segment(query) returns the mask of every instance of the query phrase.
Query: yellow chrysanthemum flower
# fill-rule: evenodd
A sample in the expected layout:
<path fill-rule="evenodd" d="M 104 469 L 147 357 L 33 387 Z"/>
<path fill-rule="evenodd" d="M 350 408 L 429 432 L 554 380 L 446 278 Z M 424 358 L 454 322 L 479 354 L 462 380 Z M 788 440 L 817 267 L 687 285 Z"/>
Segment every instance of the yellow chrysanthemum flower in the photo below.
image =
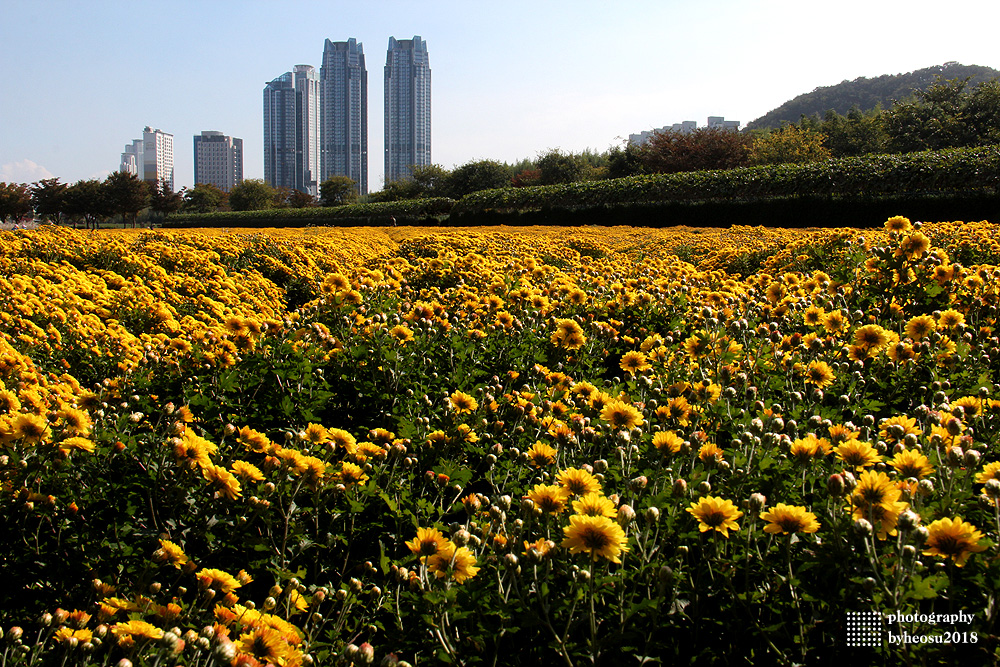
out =
<path fill-rule="evenodd" d="M 813 533 L 818 532 L 819 526 L 816 515 L 799 506 L 792 506 L 780 503 L 768 512 L 760 514 L 760 518 L 768 522 L 763 531 L 774 534 Z"/>
<path fill-rule="evenodd" d="M 617 564 L 621 563 L 620 556 L 622 552 L 628 551 L 627 538 L 621 526 L 610 518 L 602 515 L 592 516 L 576 514 L 570 517 L 570 525 L 563 527 L 565 538 L 561 545 L 574 553 L 589 553 L 593 559 L 604 558 Z"/>
<path fill-rule="evenodd" d="M 699 521 L 699 531 L 704 532 L 715 530 L 728 539 L 730 529 L 736 531 L 740 528 L 735 521 L 744 514 L 729 500 L 710 496 L 704 496 L 685 510 Z"/>
<path fill-rule="evenodd" d="M 963 567 L 971 554 L 984 551 L 987 547 L 983 542 L 984 536 L 975 526 L 964 521 L 960 518 L 943 518 L 933 522 L 927 526 L 928 532 L 928 537 L 925 543 L 924 555 L 935 555 L 952 559 L 958 567 Z"/>

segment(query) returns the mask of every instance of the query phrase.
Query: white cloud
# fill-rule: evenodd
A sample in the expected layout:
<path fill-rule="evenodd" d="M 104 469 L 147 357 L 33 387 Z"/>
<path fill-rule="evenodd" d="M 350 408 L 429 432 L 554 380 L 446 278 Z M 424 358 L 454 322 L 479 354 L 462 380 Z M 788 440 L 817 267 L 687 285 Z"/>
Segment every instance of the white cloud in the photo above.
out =
<path fill-rule="evenodd" d="M 46 168 L 30 160 L 26 159 L 18 162 L 8 163 L 0 166 L 0 182 L 17 183 L 31 183 L 40 180 L 54 177 L 54 175 Z"/>

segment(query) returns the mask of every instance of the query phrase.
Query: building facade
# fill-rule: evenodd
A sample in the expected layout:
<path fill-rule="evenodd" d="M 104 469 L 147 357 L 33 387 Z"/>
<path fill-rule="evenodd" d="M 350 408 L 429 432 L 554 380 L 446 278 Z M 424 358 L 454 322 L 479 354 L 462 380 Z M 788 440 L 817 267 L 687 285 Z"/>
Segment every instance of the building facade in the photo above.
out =
<path fill-rule="evenodd" d="M 368 180 L 367 73 L 362 45 L 352 38 L 345 42 L 325 41 L 320 77 L 321 89 L 321 121 L 320 125 L 321 151 L 320 183 L 332 176 L 348 176 L 357 184 L 359 194 L 368 194 Z"/>
<path fill-rule="evenodd" d="M 318 194 L 318 179 L 320 171 L 320 84 L 319 77 L 314 67 L 307 65 L 297 65 L 292 72 L 287 72 L 266 84 L 263 93 L 265 181 L 273 187 L 298 190 L 314 196 Z"/>
<path fill-rule="evenodd" d="M 172 192 L 174 188 L 174 170 L 173 135 L 147 126 L 143 132 L 143 171 L 140 179 L 145 181 L 158 184 L 162 181 L 167 181 Z"/>
<path fill-rule="evenodd" d="M 121 155 L 121 159 L 119 171 L 133 174 L 141 180 L 143 179 L 143 171 L 144 149 L 143 140 L 139 139 L 134 139 L 132 143 L 125 146 L 125 150 Z"/>
<path fill-rule="evenodd" d="M 384 161 L 385 181 L 389 182 L 409 177 L 413 166 L 431 165 L 431 73 L 426 42 L 416 36 L 408 40 L 400 40 L 390 37 L 384 74 L 384 146 L 385 156 Z"/>
<path fill-rule="evenodd" d="M 217 131 L 204 131 L 199 135 L 194 135 L 194 184 L 211 184 L 226 192 L 243 181 L 243 140 L 227 136 Z"/>

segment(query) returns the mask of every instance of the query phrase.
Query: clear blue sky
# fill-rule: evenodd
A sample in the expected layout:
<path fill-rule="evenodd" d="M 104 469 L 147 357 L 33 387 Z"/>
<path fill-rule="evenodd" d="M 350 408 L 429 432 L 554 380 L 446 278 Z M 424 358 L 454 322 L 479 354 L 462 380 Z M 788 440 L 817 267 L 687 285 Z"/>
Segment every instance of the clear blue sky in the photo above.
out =
<path fill-rule="evenodd" d="M 703 126 L 709 114 L 749 122 L 798 94 L 858 77 L 900 73 L 952 61 L 1000 68 L 996 37 L 1000 6 L 996 0 L 806 2 L 799 0 L 638 1 L 542 0 L 476 1 L 357 0 L 289 1 L 4 0 L 0 32 L 0 181 L 29 182 L 54 175 L 66 182 L 105 175 L 118 167 L 122 149 L 148 125 L 174 135 L 177 189 L 193 181 L 193 134 L 215 129 L 244 140 L 246 178 L 263 177 L 262 90 L 265 83 L 300 63 L 320 67 L 324 40 L 343 41 L 353 37 L 363 43 L 369 78 L 369 180 L 373 191 L 382 185 L 383 69 L 389 36 L 426 39 L 432 67 L 432 161 L 449 168 L 483 157 L 511 162 L 552 149 L 602 151 L 633 133 L 691 119 Z"/>

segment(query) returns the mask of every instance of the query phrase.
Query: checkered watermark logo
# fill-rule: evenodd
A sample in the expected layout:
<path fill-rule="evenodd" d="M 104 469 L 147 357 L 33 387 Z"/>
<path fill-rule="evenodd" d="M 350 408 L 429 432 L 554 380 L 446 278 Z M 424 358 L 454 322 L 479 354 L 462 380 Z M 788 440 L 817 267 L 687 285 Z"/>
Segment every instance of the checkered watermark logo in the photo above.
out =
<path fill-rule="evenodd" d="M 978 643 L 980 634 L 971 628 L 976 615 L 960 611 L 956 613 L 896 613 L 886 614 L 876 611 L 858 611 L 846 613 L 846 646 L 851 647 L 863 647 L 878 648 L 883 647 L 886 639 L 889 646 L 905 644 L 933 644 Z M 958 629 L 944 629 L 937 626 L 958 626 Z"/>
<path fill-rule="evenodd" d="M 846 642 L 848 647 L 881 647 L 883 640 L 883 613 L 875 611 L 862 611 L 860 612 L 847 612 L 846 631 Z"/>

